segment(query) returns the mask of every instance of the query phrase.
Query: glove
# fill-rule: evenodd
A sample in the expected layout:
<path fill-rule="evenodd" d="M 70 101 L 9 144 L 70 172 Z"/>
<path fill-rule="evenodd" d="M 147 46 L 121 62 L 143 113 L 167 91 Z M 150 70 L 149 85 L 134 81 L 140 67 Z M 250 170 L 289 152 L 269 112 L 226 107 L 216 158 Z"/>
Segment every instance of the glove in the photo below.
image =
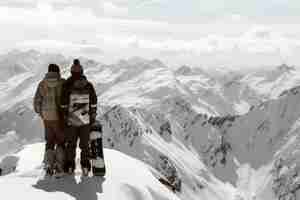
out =
<path fill-rule="evenodd" d="M 91 118 L 90 121 L 90 126 L 92 126 L 95 122 L 96 121 L 95 118 Z"/>
<path fill-rule="evenodd" d="M 91 127 L 95 122 L 96 120 L 96 114 L 91 114 L 90 117 L 90 123 Z"/>
<path fill-rule="evenodd" d="M 67 114 L 64 114 L 62 118 L 61 123 L 64 128 L 68 127 L 68 119 Z"/>

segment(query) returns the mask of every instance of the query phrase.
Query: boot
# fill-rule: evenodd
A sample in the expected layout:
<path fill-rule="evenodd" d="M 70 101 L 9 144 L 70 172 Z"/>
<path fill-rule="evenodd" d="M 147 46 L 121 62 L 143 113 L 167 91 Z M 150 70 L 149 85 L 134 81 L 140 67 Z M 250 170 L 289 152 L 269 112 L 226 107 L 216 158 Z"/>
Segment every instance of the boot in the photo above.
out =
<path fill-rule="evenodd" d="M 46 158 L 45 161 L 46 161 L 45 166 L 46 175 L 48 176 L 52 176 L 54 172 L 55 160 L 55 154 L 54 150 L 49 149 L 46 151 L 45 158 Z"/>
<path fill-rule="evenodd" d="M 72 167 L 69 167 L 69 166 L 65 168 L 65 173 L 66 173 L 70 175 L 74 175 L 75 171 L 76 170 Z"/>
<path fill-rule="evenodd" d="M 54 177 L 58 179 L 63 177 L 65 174 L 63 171 L 61 172 L 56 171 L 54 175 Z"/>
<path fill-rule="evenodd" d="M 64 174 L 64 165 L 65 155 L 64 155 L 65 153 L 63 147 L 58 145 L 55 152 L 56 152 L 55 161 L 56 159 L 55 168 L 55 177 L 57 178 L 61 178 Z"/>
<path fill-rule="evenodd" d="M 82 174 L 85 178 L 86 177 L 89 175 L 89 171 L 88 168 L 82 168 Z"/>
<path fill-rule="evenodd" d="M 53 174 L 53 169 L 51 167 L 47 167 L 46 170 L 46 176 L 53 176 L 54 172 Z"/>

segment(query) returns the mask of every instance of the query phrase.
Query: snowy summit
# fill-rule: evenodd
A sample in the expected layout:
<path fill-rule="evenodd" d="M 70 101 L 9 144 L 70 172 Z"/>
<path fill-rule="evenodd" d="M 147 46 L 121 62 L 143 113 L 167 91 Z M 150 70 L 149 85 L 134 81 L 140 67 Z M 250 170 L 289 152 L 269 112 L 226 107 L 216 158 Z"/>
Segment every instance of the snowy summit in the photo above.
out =
<path fill-rule="evenodd" d="M 43 179 L 41 165 L 43 158 L 43 153 L 44 144 L 40 143 L 30 145 L 26 146 L 23 150 L 16 154 L 12 155 L 18 162 L 15 173 L 1 178 L 0 183 L 2 197 L 8 197 L 11 199 L 29 198 L 34 199 L 55 199 L 59 200 L 68 199 L 73 199 L 82 200 L 87 199 L 92 200 L 101 199 L 105 200 L 120 199 L 128 200 L 141 199 L 149 200 L 153 199 L 162 200 L 175 200 L 179 199 L 165 187 L 161 185 L 159 181 L 155 179 L 145 164 L 135 159 L 131 158 L 120 152 L 108 149 L 104 152 L 108 159 L 105 161 L 109 170 L 105 178 L 97 178 L 93 177 L 82 179 L 77 175 L 74 177 L 66 177 L 63 179 L 57 179 L 53 178 Z M 13 163 L 6 163 L 8 165 Z"/>

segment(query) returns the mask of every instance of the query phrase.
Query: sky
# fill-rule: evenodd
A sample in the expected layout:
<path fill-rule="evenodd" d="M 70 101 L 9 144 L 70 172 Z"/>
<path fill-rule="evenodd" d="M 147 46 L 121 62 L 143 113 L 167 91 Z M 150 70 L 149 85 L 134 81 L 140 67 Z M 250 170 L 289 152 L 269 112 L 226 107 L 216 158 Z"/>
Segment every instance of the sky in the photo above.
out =
<path fill-rule="evenodd" d="M 5 52 L 14 49 L 34 49 L 42 51 L 60 53 L 72 56 L 87 56 L 106 63 L 112 63 L 120 59 L 138 56 L 153 59 L 157 58 L 170 65 L 218 66 L 243 67 L 277 65 L 284 63 L 292 65 L 300 65 L 300 60 L 297 55 L 300 50 L 300 0 L 176 0 L 0 0 L 1 52 Z"/>

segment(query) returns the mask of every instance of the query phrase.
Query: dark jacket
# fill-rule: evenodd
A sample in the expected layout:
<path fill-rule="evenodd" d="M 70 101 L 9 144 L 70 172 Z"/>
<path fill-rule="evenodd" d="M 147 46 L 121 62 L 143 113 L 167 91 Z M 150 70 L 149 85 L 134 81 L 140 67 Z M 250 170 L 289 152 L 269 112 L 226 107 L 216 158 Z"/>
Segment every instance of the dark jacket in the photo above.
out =
<path fill-rule="evenodd" d="M 45 77 L 39 84 L 34 97 L 34 101 L 33 105 L 35 112 L 39 114 L 45 121 L 59 121 L 60 119 L 60 105 L 62 86 L 65 80 L 61 78 L 59 73 L 55 72 L 48 72 Z"/>
<path fill-rule="evenodd" d="M 67 125 L 72 126 L 81 126 L 93 123 L 95 120 L 97 113 L 97 96 L 94 88 L 92 84 L 87 80 L 85 76 L 81 76 L 81 78 L 77 80 L 71 77 L 67 79 L 63 85 L 62 89 L 61 102 L 61 108 L 64 115 L 64 119 Z"/>

